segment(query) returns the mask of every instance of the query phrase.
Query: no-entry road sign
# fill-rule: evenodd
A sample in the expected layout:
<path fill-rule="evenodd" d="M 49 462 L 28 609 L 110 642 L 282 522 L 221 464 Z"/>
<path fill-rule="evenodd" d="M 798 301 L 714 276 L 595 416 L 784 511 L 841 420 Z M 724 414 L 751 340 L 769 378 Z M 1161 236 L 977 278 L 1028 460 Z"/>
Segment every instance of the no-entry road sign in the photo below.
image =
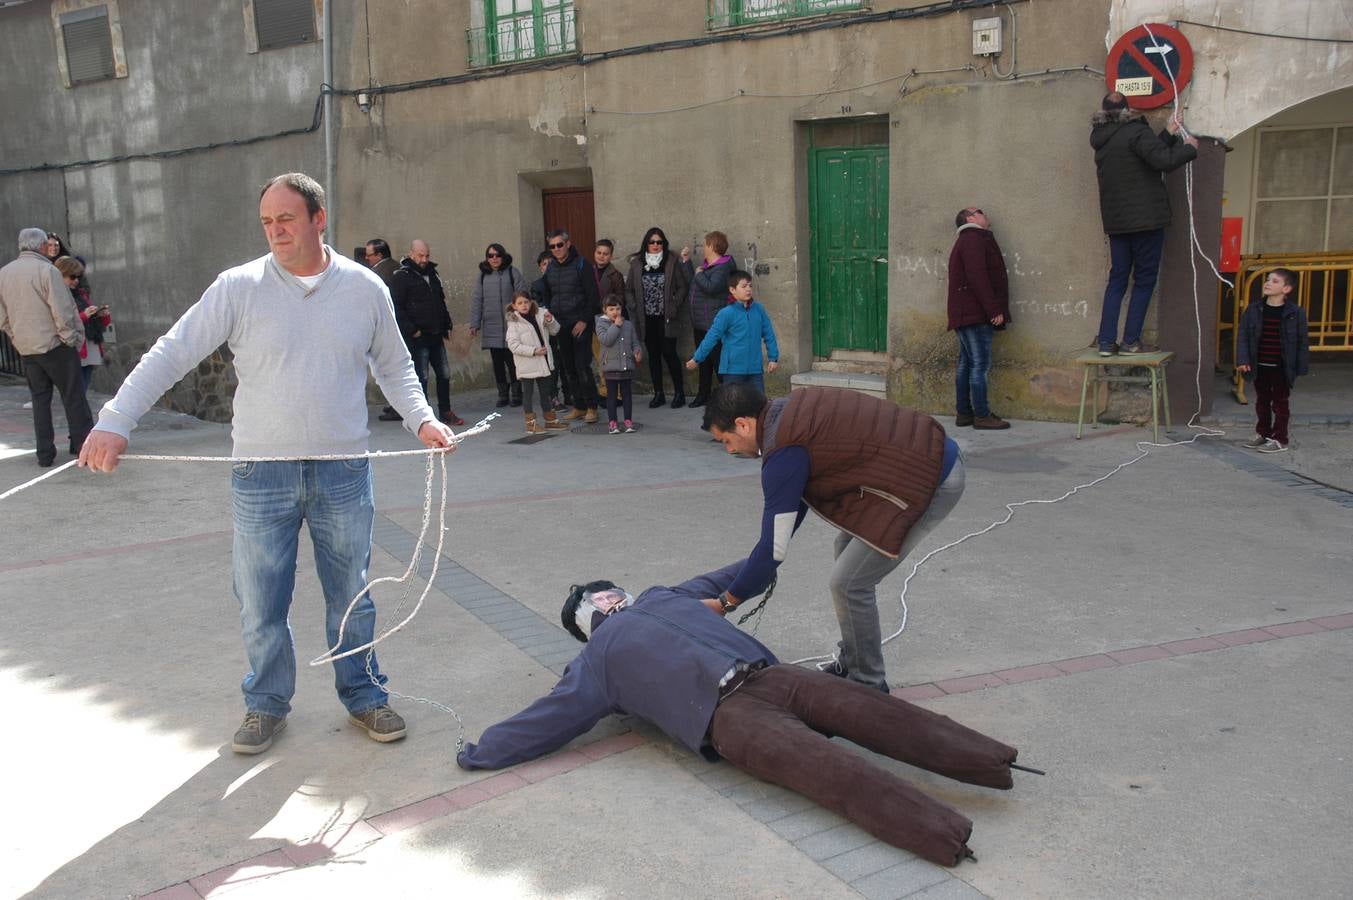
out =
<path fill-rule="evenodd" d="M 1134 27 L 1115 42 L 1108 55 L 1105 72 L 1108 90 L 1122 92 L 1132 108 L 1147 109 L 1163 106 L 1174 99 L 1176 87 L 1182 91 L 1191 76 L 1193 65 L 1193 52 L 1185 37 L 1175 28 L 1162 24 Z"/>

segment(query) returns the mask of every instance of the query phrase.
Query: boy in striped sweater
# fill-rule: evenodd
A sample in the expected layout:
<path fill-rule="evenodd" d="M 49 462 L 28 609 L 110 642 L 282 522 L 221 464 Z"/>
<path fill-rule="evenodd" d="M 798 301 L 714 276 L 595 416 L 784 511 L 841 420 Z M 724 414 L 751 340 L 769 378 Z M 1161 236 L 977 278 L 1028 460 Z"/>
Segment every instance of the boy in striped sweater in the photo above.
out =
<path fill-rule="evenodd" d="M 1277 268 L 1268 273 L 1262 286 L 1263 303 L 1250 303 L 1242 316 L 1236 358 L 1236 369 L 1254 383 L 1257 437 L 1244 446 L 1266 453 L 1286 451 L 1289 447 L 1290 391 L 1297 377 L 1308 373 L 1309 339 L 1307 314 L 1292 298 L 1298 283 L 1296 274 L 1289 269 Z"/>

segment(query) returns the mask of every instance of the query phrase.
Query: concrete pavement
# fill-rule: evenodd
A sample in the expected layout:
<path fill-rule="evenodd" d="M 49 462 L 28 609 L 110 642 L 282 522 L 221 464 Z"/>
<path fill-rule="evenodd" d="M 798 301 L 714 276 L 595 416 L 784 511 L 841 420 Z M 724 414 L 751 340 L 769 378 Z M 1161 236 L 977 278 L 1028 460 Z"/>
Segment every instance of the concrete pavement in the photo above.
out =
<path fill-rule="evenodd" d="M 1353 717 L 1347 700 L 1353 663 L 1353 496 L 1302 463 L 1303 447 L 1348 454 L 1353 435 L 1339 425 L 1301 425 L 1293 453 L 1265 458 L 1239 449 L 1249 429 L 1151 453 L 1102 484 L 1057 504 L 1020 507 L 1012 523 L 933 557 L 910 583 L 908 629 L 886 648 L 890 681 L 907 697 L 1021 748 L 1021 761 L 1050 771 L 1048 777 L 1018 774 L 1013 792 L 988 792 L 887 763 L 973 819 L 976 862 L 943 870 L 887 846 L 793 794 L 693 757 L 644 724 L 613 718 L 557 755 L 501 773 L 463 773 L 454 764 L 455 720 L 424 704 L 397 703 L 411 724 L 408 740 L 379 746 L 346 723 L 326 670 L 301 666 L 294 712 L 272 751 L 254 758 L 231 754 L 243 664 L 229 573 L 228 477 L 220 464 L 127 462 L 112 478 L 68 471 L 0 505 L 0 595 L 8 623 L 0 637 L 0 677 L 22 730 L 3 749 L 11 784 L 0 859 L 0 894 L 48 897 L 373 895 L 752 897 L 1345 897 L 1341 856 L 1353 814 Z M 648 410 L 643 397 L 637 435 L 567 433 L 523 444 L 517 409 L 451 457 L 447 545 L 423 611 L 377 651 L 394 689 L 454 706 L 471 736 L 546 692 L 575 650 L 556 622 L 569 583 L 598 576 L 639 587 L 687 577 L 747 553 L 760 517 L 757 463 L 728 457 L 698 429 L 699 411 Z M 970 467 L 966 498 L 921 548 L 922 553 L 989 525 L 1020 499 L 1055 497 L 1133 457 L 1146 429 L 1102 428 L 1078 442 L 1067 424 L 1019 422 L 1007 433 L 956 431 Z M 810 516 L 793 545 L 757 634 L 787 660 L 830 651 L 837 631 L 824 588 L 832 529 Z M 421 521 L 424 467 L 406 460 L 378 463 L 375 577 L 404 571 Z M 133 453 L 228 453 L 228 429 L 157 410 L 134 435 Z M 37 476 L 23 386 L 0 382 L 0 489 Z M 302 661 L 322 653 L 321 600 L 306 539 L 291 621 Z M 882 585 L 884 622 L 898 622 L 905 564 Z M 408 448 L 412 438 L 372 415 L 373 449 Z M 491 409 L 488 393 L 455 400 L 467 421 Z M 402 592 L 388 588 L 375 594 L 382 622 L 390 621 Z"/>

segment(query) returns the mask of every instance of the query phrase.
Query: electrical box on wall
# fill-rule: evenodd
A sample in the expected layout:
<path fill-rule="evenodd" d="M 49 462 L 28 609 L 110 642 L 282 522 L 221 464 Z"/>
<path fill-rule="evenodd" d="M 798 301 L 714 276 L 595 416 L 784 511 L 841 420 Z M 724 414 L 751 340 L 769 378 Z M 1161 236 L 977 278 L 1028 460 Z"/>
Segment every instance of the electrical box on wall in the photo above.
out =
<path fill-rule="evenodd" d="M 972 24 L 973 46 L 973 54 L 979 56 L 988 56 L 1000 54 L 1002 50 L 1002 30 L 1003 20 L 999 17 L 975 19 Z"/>

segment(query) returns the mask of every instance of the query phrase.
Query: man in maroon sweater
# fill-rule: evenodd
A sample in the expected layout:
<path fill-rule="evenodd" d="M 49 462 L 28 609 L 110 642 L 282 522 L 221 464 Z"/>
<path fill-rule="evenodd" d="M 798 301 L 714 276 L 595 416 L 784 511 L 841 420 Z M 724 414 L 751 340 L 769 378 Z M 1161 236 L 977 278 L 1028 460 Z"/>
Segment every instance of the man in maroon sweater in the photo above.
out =
<path fill-rule="evenodd" d="M 988 430 L 1008 429 L 1009 423 L 992 413 L 988 405 L 987 378 L 990 367 L 993 332 L 1006 326 L 1010 320 L 1007 272 L 1000 248 L 991 232 L 988 218 L 980 208 L 966 207 L 956 215 L 957 236 L 948 262 L 948 329 L 957 333 L 960 351 L 956 377 L 956 426 Z"/>

